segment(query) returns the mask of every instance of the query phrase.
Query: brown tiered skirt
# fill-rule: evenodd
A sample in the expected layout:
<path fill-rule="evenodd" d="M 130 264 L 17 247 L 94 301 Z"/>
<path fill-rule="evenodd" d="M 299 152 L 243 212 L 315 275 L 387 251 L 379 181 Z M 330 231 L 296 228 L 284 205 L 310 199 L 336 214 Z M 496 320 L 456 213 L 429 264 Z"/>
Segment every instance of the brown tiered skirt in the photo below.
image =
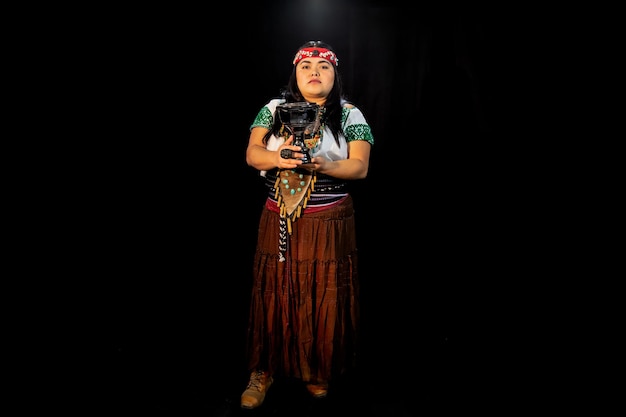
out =
<path fill-rule="evenodd" d="M 345 200 L 326 210 L 313 213 L 306 213 L 294 222 L 284 262 L 279 262 L 279 214 L 264 208 L 260 217 L 258 240 L 253 269 L 254 275 L 249 319 L 247 352 L 249 360 L 249 369 L 267 370 L 271 374 L 298 378 L 306 382 L 327 381 L 342 374 L 356 364 L 359 313 L 357 261 L 353 200 L 349 195 Z"/>

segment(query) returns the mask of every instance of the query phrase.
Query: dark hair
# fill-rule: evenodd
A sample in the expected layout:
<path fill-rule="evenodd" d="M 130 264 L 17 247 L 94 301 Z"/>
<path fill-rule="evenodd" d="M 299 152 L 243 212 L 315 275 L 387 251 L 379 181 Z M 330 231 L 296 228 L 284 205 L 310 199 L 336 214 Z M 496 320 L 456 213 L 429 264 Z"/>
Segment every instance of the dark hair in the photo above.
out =
<path fill-rule="evenodd" d="M 343 134 L 342 123 L 341 125 L 342 105 L 345 100 L 343 90 L 343 86 L 340 74 L 337 67 L 333 65 L 335 73 L 334 85 L 327 97 L 324 106 L 321 122 L 327 126 L 332 132 L 338 145 L 339 143 L 339 136 Z M 281 90 L 282 97 L 288 102 L 300 102 L 305 101 L 297 85 L 296 72 L 296 67 L 294 64 L 287 86 Z M 263 140 L 265 143 L 273 133 L 277 138 L 282 125 L 278 117 L 275 117 L 273 125 L 271 129 L 265 136 Z M 335 52 L 331 46 L 321 41 L 309 41 L 298 48 L 296 52 L 303 48 L 318 47 L 328 49 Z"/>

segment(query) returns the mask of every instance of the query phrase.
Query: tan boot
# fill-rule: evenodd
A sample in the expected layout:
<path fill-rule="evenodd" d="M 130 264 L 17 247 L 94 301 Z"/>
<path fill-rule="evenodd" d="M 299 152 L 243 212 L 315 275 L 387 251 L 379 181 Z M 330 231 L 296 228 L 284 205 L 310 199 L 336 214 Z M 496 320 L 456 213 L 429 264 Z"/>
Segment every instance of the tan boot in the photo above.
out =
<path fill-rule="evenodd" d="M 273 378 L 265 372 L 261 371 L 253 371 L 246 389 L 241 397 L 241 408 L 252 409 L 258 407 L 263 403 L 265 396 L 273 381 Z"/>

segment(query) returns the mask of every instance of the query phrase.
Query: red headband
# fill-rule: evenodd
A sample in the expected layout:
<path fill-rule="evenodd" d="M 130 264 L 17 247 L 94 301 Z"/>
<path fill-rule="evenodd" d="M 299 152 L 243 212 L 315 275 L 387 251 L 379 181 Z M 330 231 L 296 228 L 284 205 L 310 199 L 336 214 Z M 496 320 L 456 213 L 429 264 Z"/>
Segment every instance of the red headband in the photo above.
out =
<path fill-rule="evenodd" d="M 321 58 L 327 60 L 333 64 L 333 65 L 338 66 L 338 59 L 333 51 L 325 48 L 315 47 L 308 48 L 304 48 L 298 51 L 293 61 L 293 65 L 295 65 L 303 59 L 312 57 L 317 58 Z"/>

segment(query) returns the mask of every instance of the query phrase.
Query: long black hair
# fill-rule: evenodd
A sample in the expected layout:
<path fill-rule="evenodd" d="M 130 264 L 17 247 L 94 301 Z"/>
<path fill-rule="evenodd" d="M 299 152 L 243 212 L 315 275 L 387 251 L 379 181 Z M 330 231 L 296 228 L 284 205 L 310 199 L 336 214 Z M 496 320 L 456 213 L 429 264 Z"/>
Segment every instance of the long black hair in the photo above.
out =
<path fill-rule="evenodd" d="M 339 137 L 343 132 L 341 121 L 342 111 L 342 105 L 347 101 L 344 96 L 343 85 L 337 66 L 333 66 L 335 75 L 334 85 L 326 99 L 322 112 L 321 123 L 329 128 L 333 134 L 337 143 L 340 144 Z M 281 94 L 287 103 L 294 102 L 301 102 L 305 101 L 297 85 L 296 70 L 296 65 L 294 65 L 287 86 L 282 89 Z M 265 143 L 273 133 L 278 138 L 282 125 L 278 117 L 274 117 L 273 126 L 263 139 Z M 298 52 L 302 48 L 319 47 L 334 51 L 330 45 L 320 41 L 309 41 L 298 48 Z"/>

